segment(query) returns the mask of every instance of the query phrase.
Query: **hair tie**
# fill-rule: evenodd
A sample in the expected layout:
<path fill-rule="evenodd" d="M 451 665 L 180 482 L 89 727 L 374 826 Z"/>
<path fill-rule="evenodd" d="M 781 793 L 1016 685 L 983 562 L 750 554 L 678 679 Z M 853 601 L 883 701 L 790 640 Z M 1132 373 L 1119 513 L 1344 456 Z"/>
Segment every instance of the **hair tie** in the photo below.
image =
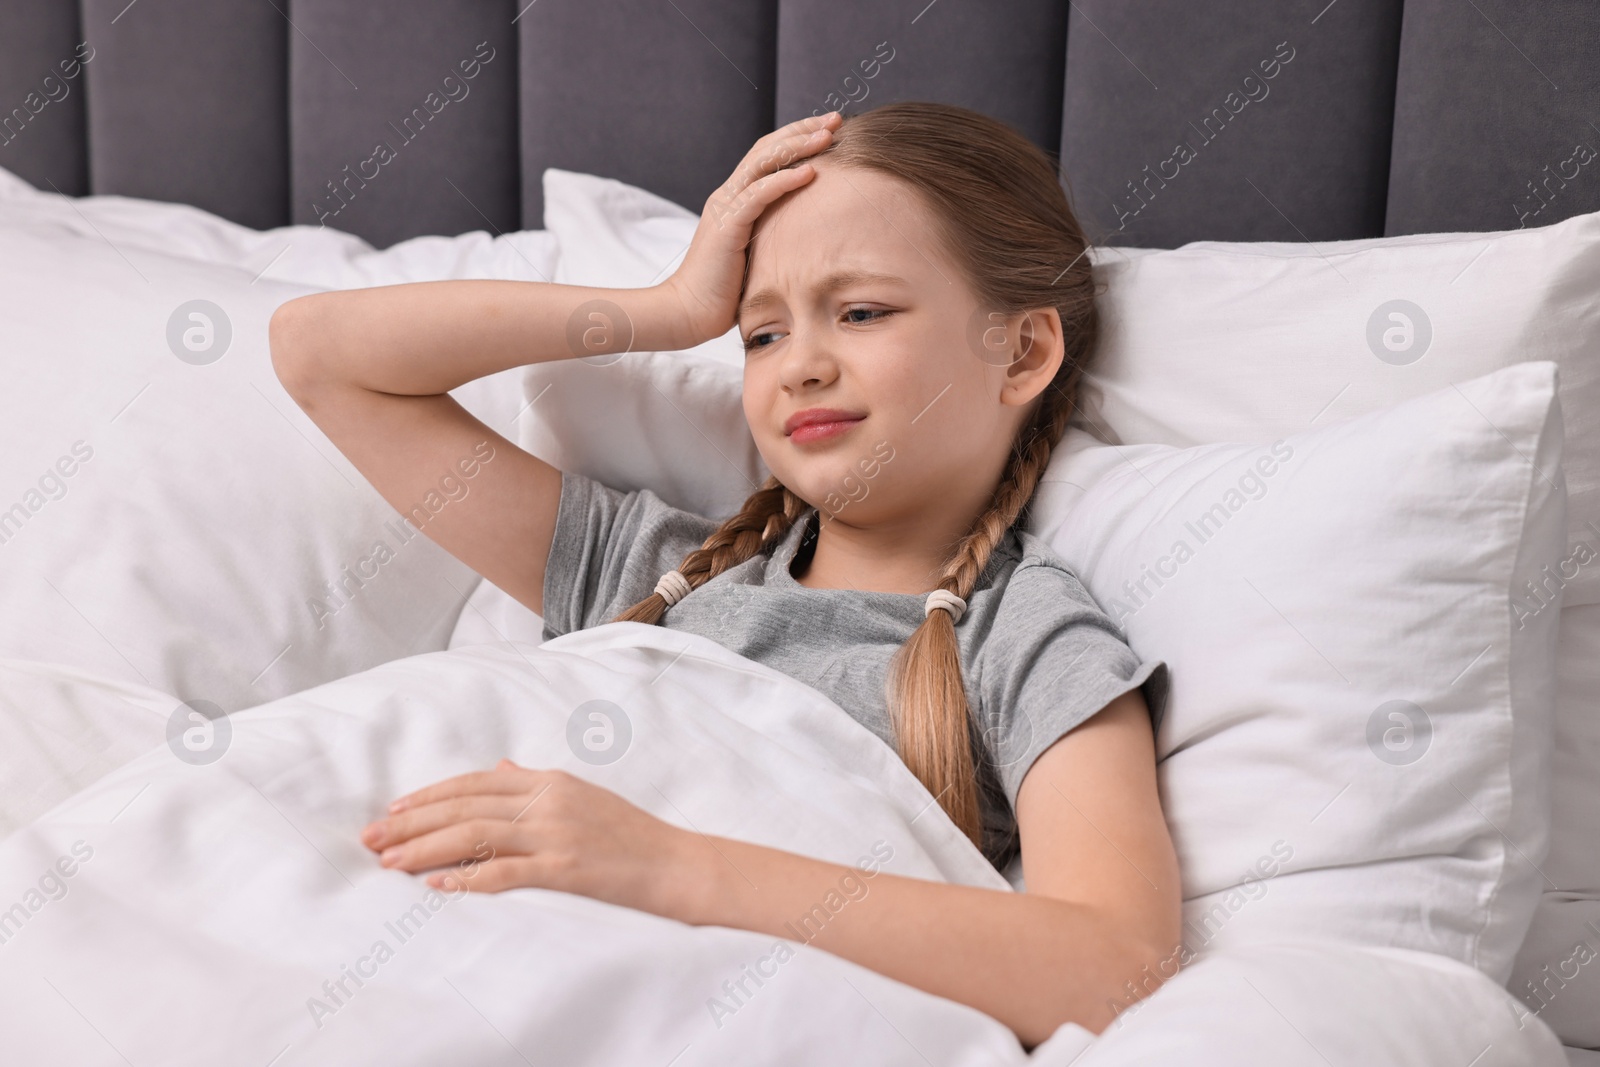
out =
<path fill-rule="evenodd" d="M 668 607 L 673 606 L 692 591 L 692 587 L 686 577 L 679 571 L 675 569 L 665 573 L 659 580 L 653 591 L 664 599 Z"/>
<path fill-rule="evenodd" d="M 929 593 L 925 601 L 925 618 L 935 610 L 944 610 L 951 615 L 953 624 L 959 623 L 965 612 L 967 604 L 964 599 L 947 590 L 940 588 Z"/>

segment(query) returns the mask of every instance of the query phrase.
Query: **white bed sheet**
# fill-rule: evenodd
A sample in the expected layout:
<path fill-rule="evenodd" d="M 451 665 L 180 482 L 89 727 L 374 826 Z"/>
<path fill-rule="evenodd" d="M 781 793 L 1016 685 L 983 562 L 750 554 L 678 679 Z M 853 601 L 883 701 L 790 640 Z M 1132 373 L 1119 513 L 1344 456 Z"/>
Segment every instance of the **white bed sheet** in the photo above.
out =
<path fill-rule="evenodd" d="M 152 688 L 111 678 L 68 665 L 0 658 L 0 840 L 100 778 L 161 743 L 168 718 L 179 702 L 176 698 Z"/>
<path fill-rule="evenodd" d="M 804 946 L 730 1016 L 711 1012 L 724 982 L 773 950 L 774 938 L 746 931 L 686 925 L 570 895 L 530 889 L 444 901 L 401 943 L 387 925 L 427 896 L 420 879 L 380 868 L 355 835 L 397 793 L 510 756 L 529 766 L 561 766 L 601 783 L 672 822 L 852 864 L 884 841 L 895 851 L 886 871 L 1009 890 L 890 750 L 817 691 L 697 636 L 624 622 L 573 633 L 540 646 L 511 642 L 410 657 L 230 716 L 231 746 L 220 760 L 200 767 L 178 760 L 163 740 L 0 842 L 0 975 L 4 1059 L 14 1062 L 316 1063 L 815 1063 L 999 1064 L 1029 1062 L 1010 1030 L 986 1015 Z M 1253 946 L 1197 961 L 1099 1039 L 1069 1024 L 1030 1057 L 1039 1064 L 1311 1064 L 1561 1065 L 1561 1049 L 1542 1022 L 1518 1018 L 1510 995 L 1475 970 L 1428 954 L 1307 943 Z M 634 729 L 627 755 L 603 767 L 579 761 L 567 741 L 568 712 L 592 698 L 624 706 Z M 92 706 L 94 679 L 28 682 L 23 667 L 0 675 L 16 705 Z M 324 990 L 380 940 L 394 953 L 336 1005 Z M 30 893 L 63 856 L 73 856 L 61 895 Z M 164 707 L 161 693 L 110 695 Z M 134 706 L 131 745 L 151 712 Z"/>

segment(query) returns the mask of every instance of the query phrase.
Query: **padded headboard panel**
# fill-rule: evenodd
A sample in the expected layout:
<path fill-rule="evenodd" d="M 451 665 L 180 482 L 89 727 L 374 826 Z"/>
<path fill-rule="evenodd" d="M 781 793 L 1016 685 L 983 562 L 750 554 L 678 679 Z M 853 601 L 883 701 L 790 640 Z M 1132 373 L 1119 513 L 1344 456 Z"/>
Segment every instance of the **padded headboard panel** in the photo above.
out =
<path fill-rule="evenodd" d="M 1081 218 L 1098 241 L 1163 248 L 1196 239 L 1318 241 L 1418 232 L 1538 226 L 1600 208 L 1600 5 L 1593 0 L 704 0 L 22 0 L 0 0 L 0 164 L 41 188 L 76 195 L 106 193 L 188 202 L 253 227 L 324 222 L 384 246 L 413 235 L 542 226 L 541 173 L 548 165 L 617 177 L 696 209 L 763 131 L 814 111 L 917 98 L 959 103 L 1006 120 L 1056 156 Z"/>

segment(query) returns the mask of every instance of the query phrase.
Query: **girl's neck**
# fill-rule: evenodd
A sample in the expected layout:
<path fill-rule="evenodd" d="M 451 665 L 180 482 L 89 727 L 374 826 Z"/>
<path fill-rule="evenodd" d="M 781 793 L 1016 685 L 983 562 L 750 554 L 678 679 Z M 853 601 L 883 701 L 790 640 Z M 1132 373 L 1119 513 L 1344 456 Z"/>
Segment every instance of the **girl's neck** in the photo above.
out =
<path fill-rule="evenodd" d="M 948 547 L 935 544 L 913 546 L 903 538 L 887 536 L 881 531 L 850 527 L 815 512 L 805 522 L 819 525 L 805 530 L 790 566 L 790 574 L 800 586 L 817 589 L 850 589 L 903 594 L 922 595 L 935 588 Z"/>

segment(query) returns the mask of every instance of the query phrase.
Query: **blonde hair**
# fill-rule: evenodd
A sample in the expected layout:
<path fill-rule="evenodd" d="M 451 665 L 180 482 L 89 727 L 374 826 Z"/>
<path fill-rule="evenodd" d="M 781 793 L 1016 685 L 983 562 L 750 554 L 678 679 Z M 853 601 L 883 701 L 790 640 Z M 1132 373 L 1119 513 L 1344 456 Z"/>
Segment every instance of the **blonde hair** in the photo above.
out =
<path fill-rule="evenodd" d="M 845 118 L 825 153 L 838 165 L 870 169 L 894 176 L 921 193 L 932 210 L 945 245 L 965 271 L 982 307 L 1006 315 L 1053 306 L 1061 317 L 1065 346 L 1063 362 L 1018 435 L 990 504 L 946 560 L 938 586 L 968 601 L 995 548 L 1024 513 L 1074 409 L 1078 382 L 1097 340 L 1099 328 L 1087 241 L 1049 157 L 1007 124 L 962 107 L 903 101 Z M 887 696 L 900 757 L 937 800 L 950 819 L 981 849 L 983 832 L 973 745 L 976 734 L 964 687 L 954 620 L 947 611 L 933 610 L 898 651 L 890 665 Z M 692 589 L 778 544 L 810 505 L 772 477 L 678 567 Z M 654 592 L 613 619 L 657 625 L 669 605 Z"/>

